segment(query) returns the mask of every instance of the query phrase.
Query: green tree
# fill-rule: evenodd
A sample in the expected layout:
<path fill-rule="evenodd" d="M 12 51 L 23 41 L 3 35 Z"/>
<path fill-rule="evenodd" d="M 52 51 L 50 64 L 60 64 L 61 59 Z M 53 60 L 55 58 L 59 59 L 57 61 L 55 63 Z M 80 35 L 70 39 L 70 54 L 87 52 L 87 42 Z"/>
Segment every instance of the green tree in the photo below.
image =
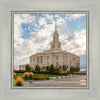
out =
<path fill-rule="evenodd" d="M 74 67 L 70 67 L 70 72 L 72 72 L 70 73 L 75 72 L 75 68 Z"/>
<path fill-rule="evenodd" d="M 79 66 L 78 68 L 77 66 L 76 71 L 79 72 L 80 70 Z"/>
<path fill-rule="evenodd" d="M 50 69 L 50 73 L 53 73 L 55 70 L 53 64 L 51 64 L 49 71 Z"/>
<path fill-rule="evenodd" d="M 35 70 L 36 72 L 40 72 L 40 66 L 38 65 L 36 65 Z"/>
<path fill-rule="evenodd" d="M 46 72 L 48 73 L 48 78 L 50 74 L 50 67 L 48 65 L 46 68 Z"/>
<path fill-rule="evenodd" d="M 28 63 L 25 67 L 26 72 L 27 71 L 31 71 L 31 68 Z"/>
<path fill-rule="evenodd" d="M 49 69 L 50 69 L 48 65 L 46 68 L 47 73 L 48 71 L 49 73 Z"/>
<path fill-rule="evenodd" d="M 80 68 L 78 67 L 74 68 L 76 67 L 70 67 L 70 72 L 79 72 L 80 70 Z"/>

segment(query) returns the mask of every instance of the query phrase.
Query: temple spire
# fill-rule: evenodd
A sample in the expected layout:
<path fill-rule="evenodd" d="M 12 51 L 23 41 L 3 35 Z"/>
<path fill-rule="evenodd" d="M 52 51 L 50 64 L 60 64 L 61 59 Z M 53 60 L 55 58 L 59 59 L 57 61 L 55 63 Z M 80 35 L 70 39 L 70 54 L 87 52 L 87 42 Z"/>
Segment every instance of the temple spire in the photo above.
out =
<path fill-rule="evenodd" d="M 55 33 L 57 30 L 57 20 L 55 20 Z"/>
<path fill-rule="evenodd" d="M 61 49 L 61 42 L 59 40 L 59 35 L 57 31 L 57 20 L 55 20 L 55 30 L 53 36 L 53 41 L 51 43 L 51 49 Z"/>

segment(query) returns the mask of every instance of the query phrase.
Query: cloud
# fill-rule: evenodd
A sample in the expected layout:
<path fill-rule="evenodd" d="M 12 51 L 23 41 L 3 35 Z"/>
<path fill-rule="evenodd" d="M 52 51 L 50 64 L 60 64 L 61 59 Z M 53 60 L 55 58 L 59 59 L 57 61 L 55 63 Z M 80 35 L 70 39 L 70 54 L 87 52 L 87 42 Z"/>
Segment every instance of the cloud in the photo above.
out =
<path fill-rule="evenodd" d="M 60 16 L 59 15 L 55 15 L 55 19 L 57 20 L 57 24 L 58 26 L 61 25 L 65 24 L 65 19 L 64 19 Z"/>
<path fill-rule="evenodd" d="M 18 65 L 28 63 L 28 61 L 27 56 L 31 55 L 29 54 L 32 53 L 32 50 L 30 45 L 32 45 L 31 42 L 32 44 L 31 40 L 25 40 L 21 37 L 23 32 L 23 30 L 21 26 L 22 23 L 32 23 L 35 19 L 34 15 L 33 17 L 29 14 L 14 14 L 14 67 L 17 68 L 18 68 Z"/>
<path fill-rule="evenodd" d="M 45 25 L 46 23 L 46 22 L 45 18 L 41 18 L 41 16 L 38 22 L 39 22 L 39 25 Z"/>
<path fill-rule="evenodd" d="M 60 15 L 45 14 L 44 13 L 45 17 L 38 16 L 40 17 L 33 16 L 30 14 L 15 14 L 14 17 L 14 67 L 17 68 L 18 68 L 19 65 L 29 63 L 29 56 L 38 52 L 46 50 L 50 48 L 50 43 L 52 40 L 52 36 L 54 31 L 55 25 L 54 19 L 56 18 L 57 19 L 58 31 L 60 40 L 62 43 L 62 49 L 66 50 L 72 53 L 74 53 L 78 55 L 84 55 L 86 52 L 86 29 L 82 29 L 78 31 L 75 30 L 72 34 L 67 26 L 67 23 L 68 25 L 66 18 L 61 17 Z M 26 39 L 22 38 L 24 30 L 22 27 L 22 23 L 26 23 L 25 24 L 30 26 L 28 26 L 28 30 L 30 33 L 30 38 L 29 38 Z M 82 17 L 81 15 L 76 15 L 71 19 L 75 20 L 74 19 Z M 48 19 L 50 22 L 52 23 L 48 23 Z M 34 28 L 33 26 L 34 24 Z"/>
<path fill-rule="evenodd" d="M 54 19 L 53 15 L 49 14 L 45 14 L 45 18 L 46 16 L 47 20 L 50 20 L 52 22 Z"/>
<path fill-rule="evenodd" d="M 79 31 L 76 31 L 72 34 L 61 36 L 60 38 L 62 42 L 62 47 L 63 49 L 75 54 L 80 55 L 86 54 L 86 29 L 83 29 Z"/>
<path fill-rule="evenodd" d="M 87 15 L 85 14 L 72 14 L 72 19 L 76 19 L 82 17 Z"/>
<path fill-rule="evenodd" d="M 86 16 L 86 14 L 67 14 L 65 18 L 68 20 L 66 21 L 70 21 L 75 20 L 84 16 Z"/>
<path fill-rule="evenodd" d="M 48 42 L 50 42 L 51 38 L 50 38 L 52 33 L 50 33 L 54 30 L 52 30 L 53 28 L 52 24 L 49 24 L 48 26 L 48 24 L 43 27 L 45 28 L 40 29 L 36 29 L 35 28 L 36 32 L 31 32 L 31 39 L 24 39 L 21 37 L 22 35 L 23 30 L 21 26 L 23 22 L 24 23 L 29 23 L 31 22 L 30 19 L 32 17 L 28 18 L 29 20 L 30 21 L 22 19 L 25 17 L 23 16 L 22 18 L 22 15 L 17 15 L 13 18 L 15 18 L 14 23 L 14 30 L 15 28 L 14 35 L 14 62 L 15 68 L 18 68 L 19 65 L 29 63 L 29 56 L 37 52 L 38 51 L 36 50 L 41 48 L 42 50 L 49 49 Z M 43 19 L 41 19 L 42 25 L 44 24 L 42 23 L 47 24 L 43 22 L 45 20 Z M 19 19 L 19 23 L 18 21 L 17 23 L 18 20 L 15 19 Z M 28 28 L 30 31 L 30 26 Z M 25 16 L 26 18 L 26 15 Z"/>

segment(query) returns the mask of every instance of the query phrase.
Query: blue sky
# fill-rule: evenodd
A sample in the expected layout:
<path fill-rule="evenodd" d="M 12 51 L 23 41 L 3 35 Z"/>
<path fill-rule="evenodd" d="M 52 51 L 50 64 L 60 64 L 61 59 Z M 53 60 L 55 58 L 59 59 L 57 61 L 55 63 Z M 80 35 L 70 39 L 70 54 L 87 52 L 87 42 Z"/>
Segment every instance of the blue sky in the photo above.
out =
<path fill-rule="evenodd" d="M 52 41 L 52 37 L 54 30 L 55 22 L 55 18 L 57 21 L 57 28 L 59 35 L 60 40 L 62 43 L 62 49 L 75 54 L 79 55 L 81 59 L 80 59 L 81 64 L 81 68 L 86 68 L 86 15 L 84 14 L 15 14 L 14 17 L 14 67 L 17 69 L 20 64 L 24 64 L 29 63 L 29 56 L 37 52 L 41 52 L 45 50 L 50 48 L 50 42 Z"/>

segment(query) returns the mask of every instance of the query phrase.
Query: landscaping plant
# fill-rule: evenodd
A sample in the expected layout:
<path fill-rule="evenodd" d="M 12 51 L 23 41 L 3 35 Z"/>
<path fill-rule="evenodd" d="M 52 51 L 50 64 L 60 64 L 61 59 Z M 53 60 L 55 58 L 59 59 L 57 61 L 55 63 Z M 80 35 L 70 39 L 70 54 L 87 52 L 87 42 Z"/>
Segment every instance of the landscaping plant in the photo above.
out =
<path fill-rule="evenodd" d="M 23 86 L 24 84 L 24 80 L 19 76 L 18 76 L 15 81 L 15 86 Z"/>
<path fill-rule="evenodd" d="M 31 71 L 29 74 L 29 78 L 30 80 L 33 79 L 33 73 Z"/>
<path fill-rule="evenodd" d="M 27 80 L 28 80 L 30 75 L 29 72 L 25 72 L 23 76 L 24 79 Z"/>
<path fill-rule="evenodd" d="M 43 75 L 33 75 L 33 80 L 45 80 L 45 76 Z"/>
<path fill-rule="evenodd" d="M 18 78 L 17 77 L 15 72 L 14 75 L 14 79 Z"/>

